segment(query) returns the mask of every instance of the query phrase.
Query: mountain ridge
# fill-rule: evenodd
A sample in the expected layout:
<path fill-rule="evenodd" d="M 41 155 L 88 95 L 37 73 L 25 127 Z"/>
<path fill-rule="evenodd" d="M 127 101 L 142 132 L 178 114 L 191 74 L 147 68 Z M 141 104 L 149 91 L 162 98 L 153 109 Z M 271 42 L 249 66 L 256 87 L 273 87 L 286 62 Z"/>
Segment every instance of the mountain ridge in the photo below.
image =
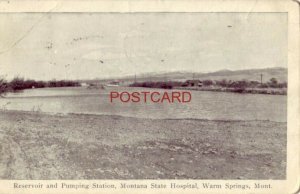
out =
<path fill-rule="evenodd" d="M 270 80 L 271 78 L 275 78 L 281 82 L 287 82 L 287 68 L 281 67 L 274 67 L 270 68 L 256 69 L 234 70 L 224 69 L 217 71 L 204 73 L 200 72 L 180 71 L 169 72 L 157 73 L 149 73 L 137 75 L 136 78 L 137 81 L 157 81 L 172 80 L 176 80 L 180 81 L 190 79 L 198 79 L 203 80 L 207 79 L 216 80 L 220 80 L 224 79 L 231 80 L 243 80 L 243 79 L 251 81 L 260 81 L 261 77 L 261 73 L 264 82 Z M 134 76 L 129 76 L 124 78 L 119 78 L 119 80 L 135 79 Z"/>
<path fill-rule="evenodd" d="M 209 72 L 198 72 L 184 71 L 156 72 L 152 72 L 135 75 L 129 75 L 121 77 L 117 77 L 104 79 L 98 78 L 86 80 L 77 80 L 83 82 L 105 82 L 114 81 L 131 82 L 138 81 L 136 82 L 151 81 L 184 81 L 193 79 L 208 80 L 224 80 L 222 79 L 237 81 L 241 80 L 256 81 L 261 81 L 261 75 L 262 73 L 263 82 L 268 82 L 271 78 L 275 78 L 280 82 L 287 82 L 287 68 L 281 67 L 268 67 L 270 68 L 236 70 L 222 69 L 217 71 Z"/>

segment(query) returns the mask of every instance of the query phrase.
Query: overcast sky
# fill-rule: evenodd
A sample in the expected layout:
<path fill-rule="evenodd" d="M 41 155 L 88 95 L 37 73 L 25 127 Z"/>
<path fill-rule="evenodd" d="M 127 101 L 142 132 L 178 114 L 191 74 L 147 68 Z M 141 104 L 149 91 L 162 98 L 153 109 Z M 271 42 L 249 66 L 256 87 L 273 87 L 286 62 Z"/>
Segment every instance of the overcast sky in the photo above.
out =
<path fill-rule="evenodd" d="M 27 78 L 46 80 L 53 79 L 84 79 L 103 78 L 152 72 L 181 71 L 209 72 L 224 69 L 232 70 L 271 67 L 287 67 L 287 15 L 283 13 L 241 13 L 237 14 L 227 13 L 138 13 L 130 14 L 108 13 L 95 13 L 91 14 L 81 13 L 54 13 L 50 14 L 32 13 L 12 14 L 0 14 L 0 75 L 10 78 L 18 75 Z"/>

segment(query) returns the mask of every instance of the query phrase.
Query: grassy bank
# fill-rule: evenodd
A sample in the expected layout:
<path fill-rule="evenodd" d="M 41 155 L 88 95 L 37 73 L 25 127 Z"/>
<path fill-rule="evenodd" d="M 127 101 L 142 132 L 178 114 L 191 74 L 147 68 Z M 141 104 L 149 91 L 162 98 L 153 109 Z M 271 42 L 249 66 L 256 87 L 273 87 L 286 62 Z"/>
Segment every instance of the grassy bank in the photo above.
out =
<path fill-rule="evenodd" d="M 190 178 L 201 179 L 285 179 L 286 155 L 286 123 L 263 121 L 224 121 L 190 120 L 181 119 L 177 120 L 143 119 L 114 116 L 72 115 L 65 116 L 9 111 L 0 113 L 0 179 L 159 179 L 186 179 Z"/>

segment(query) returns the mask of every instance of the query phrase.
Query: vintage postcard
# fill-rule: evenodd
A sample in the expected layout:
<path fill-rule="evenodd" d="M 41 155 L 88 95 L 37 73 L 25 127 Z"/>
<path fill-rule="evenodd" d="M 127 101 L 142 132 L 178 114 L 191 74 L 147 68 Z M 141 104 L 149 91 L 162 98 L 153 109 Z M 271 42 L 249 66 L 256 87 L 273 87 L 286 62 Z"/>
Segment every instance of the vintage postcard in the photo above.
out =
<path fill-rule="evenodd" d="M 15 1 L 0 1 L 0 194 L 35 193 L 292 193 L 299 191 L 299 1 L 268 0 L 190 1 L 184 0 L 172 1 Z"/>

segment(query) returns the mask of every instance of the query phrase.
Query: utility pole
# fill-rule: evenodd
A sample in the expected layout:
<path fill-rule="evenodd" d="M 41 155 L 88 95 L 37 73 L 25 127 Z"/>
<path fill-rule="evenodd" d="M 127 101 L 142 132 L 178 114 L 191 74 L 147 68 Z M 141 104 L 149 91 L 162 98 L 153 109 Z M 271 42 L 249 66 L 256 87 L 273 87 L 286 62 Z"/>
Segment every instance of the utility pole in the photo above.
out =
<path fill-rule="evenodd" d="M 194 72 L 192 75 L 192 79 L 194 80 L 195 74 Z"/>
<path fill-rule="evenodd" d="M 136 75 L 135 73 L 134 82 L 135 84 L 136 82 Z"/>
<path fill-rule="evenodd" d="M 262 84 L 263 78 L 263 74 L 260 74 L 261 80 L 261 86 Z"/>

